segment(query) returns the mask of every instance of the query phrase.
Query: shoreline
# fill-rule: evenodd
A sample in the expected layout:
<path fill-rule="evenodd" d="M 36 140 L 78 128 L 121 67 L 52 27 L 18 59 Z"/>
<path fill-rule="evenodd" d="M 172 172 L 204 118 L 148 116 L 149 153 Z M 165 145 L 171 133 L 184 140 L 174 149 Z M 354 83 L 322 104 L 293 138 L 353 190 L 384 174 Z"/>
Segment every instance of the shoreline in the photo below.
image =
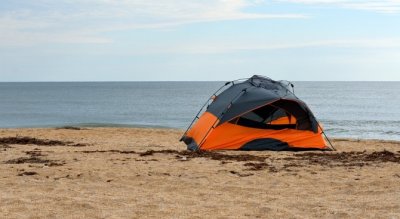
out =
<path fill-rule="evenodd" d="M 87 124 L 81 124 L 59 125 L 38 126 L 16 127 L 0 127 L 0 131 L 2 130 L 37 129 L 70 129 L 74 130 L 74 129 L 78 130 L 83 129 L 109 128 L 111 129 L 115 128 L 116 129 L 120 128 L 133 129 L 151 129 L 170 130 L 184 133 L 186 129 L 165 126 L 147 125 L 140 125 L 118 124 L 105 124 L 89 123 Z M 400 143 L 400 140 L 385 139 L 369 138 L 365 138 L 343 137 L 337 137 L 333 136 L 333 137 L 328 136 L 330 140 L 337 141 L 350 141 L 354 142 L 367 141 L 377 142 L 394 143 Z"/>
<path fill-rule="evenodd" d="M 66 127 L 87 128 L 145 128 L 166 129 L 175 129 L 180 130 L 179 128 L 175 128 L 166 126 L 156 125 L 151 125 L 131 124 L 124 124 L 104 123 L 82 123 L 78 124 L 74 123 L 73 124 L 47 125 L 40 126 L 40 125 L 25 126 L 11 127 L 0 127 L 0 131 L 2 129 L 33 129 L 37 128 L 38 129 L 42 129 L 49 128 L 49 129 L 53 128 L 57 128 L 61 129 Z"/>

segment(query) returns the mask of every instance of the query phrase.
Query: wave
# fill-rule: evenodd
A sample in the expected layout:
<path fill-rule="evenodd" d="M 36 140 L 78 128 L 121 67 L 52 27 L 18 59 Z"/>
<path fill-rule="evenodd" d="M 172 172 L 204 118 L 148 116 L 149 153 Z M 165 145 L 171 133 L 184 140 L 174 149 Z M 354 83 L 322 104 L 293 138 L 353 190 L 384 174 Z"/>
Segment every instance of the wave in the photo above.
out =
<path fill-rule="evenodd" d="M 87 127 L 119 127 L 136 128 L 174 128 L 172 127 L 165 126 L 154 124 L 135 124 L 117 123 L 77 123 L 73 124 L 67 124 L 68 126 Z M 63 126 L 65 126 L 64 124 Z"/>
<path fill-rule="evenodd" d="M 153 124 L 135 124 L 115 123 L 64 123 L 60 124 L 56 124 L 36 125 L 14 126 L 6 126 L 1 128 L 57 128 L 70 127 L 91 128 L 100 128 L 102 127 L 107 128 L 105 127 L 114 128 L 149 128 L 170 129 L 176 129 L 176 128 L 168 126 L 157 125 Z"/>

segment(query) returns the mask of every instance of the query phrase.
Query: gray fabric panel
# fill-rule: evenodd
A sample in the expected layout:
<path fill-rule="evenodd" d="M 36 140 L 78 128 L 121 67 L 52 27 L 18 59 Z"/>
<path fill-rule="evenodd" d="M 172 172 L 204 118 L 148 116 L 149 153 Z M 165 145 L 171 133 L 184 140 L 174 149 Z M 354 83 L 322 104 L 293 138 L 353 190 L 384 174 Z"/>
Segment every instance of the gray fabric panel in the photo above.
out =
<path fill-rule="evenodd" d="M 251 87 L 236 101 L 231 106 L 222 117 L 219 124 L 221 124 L 234 118 L 240 115 L 260 107 L 274 101 L 279 100 L 280 96 L 273 92 L 262 88 L 255 87 Z"/>
<path fill-rule="evenodd" d="M 207 111 L 213 114 L 220 119 L 219 125 L 234 118 L 241 114 L 262 106 L 270 102 L 275 101 L 283 97 L 297 99 L 296 97 L 278 82 L 268 79 L 257 76 L 253 76 L 252 78 L 246 81 L 232 86 L 220 94 L 217 98 L 209 107 Z"/>
<path fill-rule="evenodd" d="M 220 117 L 222 113 L 223 113 L 234 98 L 241 94 L 243 89 L 249 88 L 251 85 L 248 83 L 243 82 L 245 83 L 237 84 L 236 84 L 230 87 L 226 90 L 219 94 L 215 101 L 211 103 L 207 110 L 207 112 L 213 113 L 216 117 Z"/>
<path fill-rule="evenodd" d="M 264 138 L 262 139 L 257 139 L 249 142 L 244 145 L 239 149 L 242 150 L 248 150 L 257 151 L 268 150 L 279 151 L 288 150 L 290 149 L 289 145 L 285 142 L 280 141 L 275 139 L 269 138 Z"/>
<path fill-rule="evenodd" d="M 193 138 L 189 137 L 185 137 L 187 136 L 183 137 L 181 140 L 187 145 L 187 150 L 195 151 L 199 149 L 198 145 L 197 144 L 194 140 Z"/>
<path fill-rule="evenodd" d="M 280 141 L 280 140 L 269 138 L 263 138 L 261 139 L 257 139 L 249 142 L 244 145 L 240 148 L 240 150 L 251 151 L 261 151 L 265 150 L 280 151 L 306 151 L 319 150 L 323 151 L 327 149 L 311 148 L 313 147 L 307 148 L 301 148 L 291 147 L 285 142 Z"/>

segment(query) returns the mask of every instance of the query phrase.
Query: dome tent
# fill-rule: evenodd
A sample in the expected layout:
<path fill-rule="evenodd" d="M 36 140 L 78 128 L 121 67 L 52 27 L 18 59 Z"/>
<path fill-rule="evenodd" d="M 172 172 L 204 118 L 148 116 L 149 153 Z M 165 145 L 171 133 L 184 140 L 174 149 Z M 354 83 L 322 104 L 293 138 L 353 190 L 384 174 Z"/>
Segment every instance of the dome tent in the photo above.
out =
<path fill-rule="evenodd" d="M 305 103 L 295 96 L 282 81 L 275 81 L 265 77 L 256 75 L 244 81 L 236 81 L 228 82 L 215 93 L 203 107 L 193 121 L 181 139 L 187 144 L 189 150 L 224 150 L 229 149 L 252 150 L 290 150 L 329 149 L 323 135 L 324 133 L 321 127 L 315 117 Z M 206 105 L 207 107 L 204 113 L 199 117 Z"/>

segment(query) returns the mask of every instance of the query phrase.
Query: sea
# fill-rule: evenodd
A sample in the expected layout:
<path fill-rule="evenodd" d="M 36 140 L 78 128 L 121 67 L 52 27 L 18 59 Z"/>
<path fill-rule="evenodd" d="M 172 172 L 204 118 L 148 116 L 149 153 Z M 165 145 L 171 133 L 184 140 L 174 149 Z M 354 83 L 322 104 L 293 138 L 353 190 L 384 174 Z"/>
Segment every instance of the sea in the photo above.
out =
<path fill-rule="evenodd" d="M 222 86 L 226 82 L 0 82 L 0 128 L 43 127 L 79 126 L 88 127 L 149 127 L 186 129 L 200 108 L 215 90 Z M 327 136 L 337 138 L 400 140 L 400 82 L 305 82 L 293 82 L 295 94 L 301 99 L 306 102 L 323 126 Z"/>

